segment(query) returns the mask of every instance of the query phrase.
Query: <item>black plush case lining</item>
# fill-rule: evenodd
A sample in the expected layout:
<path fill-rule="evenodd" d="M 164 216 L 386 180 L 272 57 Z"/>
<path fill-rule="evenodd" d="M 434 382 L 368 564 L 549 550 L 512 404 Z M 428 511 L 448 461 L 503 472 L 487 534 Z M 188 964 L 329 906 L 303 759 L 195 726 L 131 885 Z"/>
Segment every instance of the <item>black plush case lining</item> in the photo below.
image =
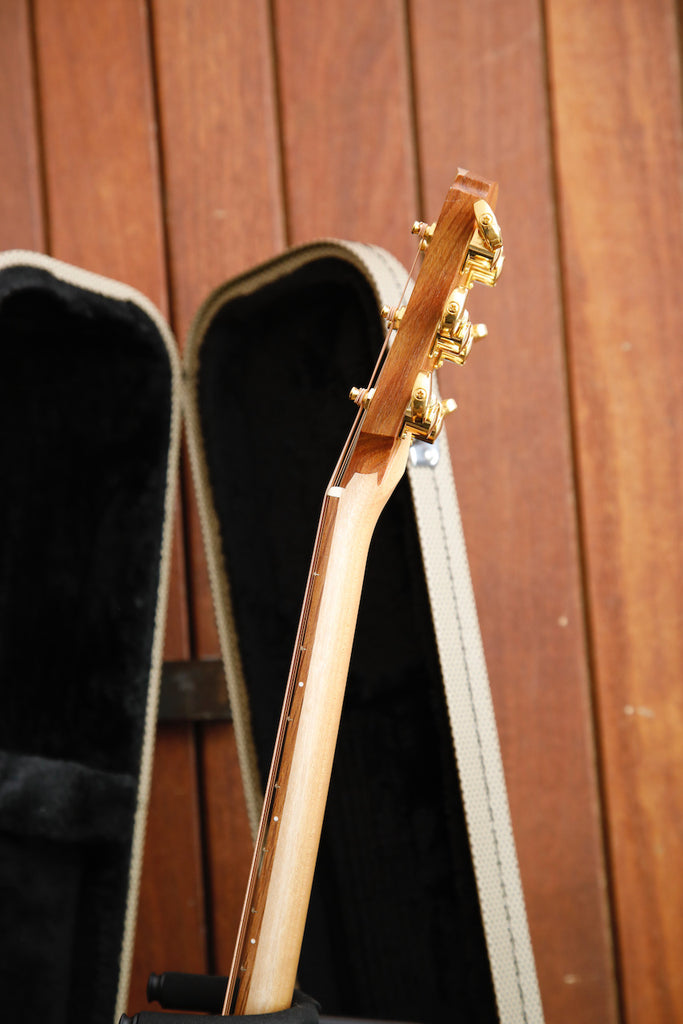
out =
<path fill-rule="evenodd" d="M 495 1003 L 409 487 L 404 479 L 382 515 L 370 553 L 329 800 L 300 967 L 300 985 L 321 1002 L 325 1013 L 435 1022 L 462 1019 L 472 1024 L 497 1020 Z M 366 385 L 384 336 L 374 293 L 363 273 L 345 258 L 322 257 L 250 293 L 235 297 L 215 314 L 199 348 L 197 394 L 205 455 L 221 537 L 262 780 L 266 778 L 323 494 L 355 414 L 347 397 L 350 385 Z"/>
<path fill-rule="evenodd" d="M 0 461 L 3 485 L 0 503 L 0 672 L 5 693 L 0 723 L 0 983 L 4 1016 L 15 1023 L 58 1024 L 65 1021 L 112 1022 L 117 990 L 141 752 L 157 606 L 171 426 L 171 370 L 168 353 L 157 326 L 139 306 L 66 282 L 40 266 L 22 265 L 0 270 Z"/>

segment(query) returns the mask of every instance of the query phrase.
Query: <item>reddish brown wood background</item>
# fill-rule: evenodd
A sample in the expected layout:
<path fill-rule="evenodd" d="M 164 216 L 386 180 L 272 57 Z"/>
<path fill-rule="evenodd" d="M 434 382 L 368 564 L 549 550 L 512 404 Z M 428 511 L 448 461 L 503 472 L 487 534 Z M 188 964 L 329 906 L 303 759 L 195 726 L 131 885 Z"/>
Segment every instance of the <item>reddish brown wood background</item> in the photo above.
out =
<path fill-rule="evenodd" d="M 161 307 L 182 339 L 195 308 L 213 285 L 291 244 L 327 234 L 375 242 L 410 260 L 409 225 L 416 216 L 433 219 L 458 164 L 499 180 L 508 262 L 499 288 L 474 302 L 491 331 L 464 377 L 446 372 L 442 387 L 457 392 L 460 410 L 449 431 L 500 730 L 519 855 L 547 1021 L 644 1024 L 683 1021 L 683 558 L 680 535 L 683 374 L 681 306 L 681 86 L 677 6 L 673 0 L 491 0 L 467 5 L 435 0 L 98 0 L 0 0 L 0 246 L 39 249 L 139 287 Z M 249 839 L 229 725 L 159 729 L 131 1009 L 144 1008 L 144 977 L 149 969 L 227 970 L 249 852 Z M 166 654 L 175 659 L 218 654 L 191 490 L 183 479 Z"/>

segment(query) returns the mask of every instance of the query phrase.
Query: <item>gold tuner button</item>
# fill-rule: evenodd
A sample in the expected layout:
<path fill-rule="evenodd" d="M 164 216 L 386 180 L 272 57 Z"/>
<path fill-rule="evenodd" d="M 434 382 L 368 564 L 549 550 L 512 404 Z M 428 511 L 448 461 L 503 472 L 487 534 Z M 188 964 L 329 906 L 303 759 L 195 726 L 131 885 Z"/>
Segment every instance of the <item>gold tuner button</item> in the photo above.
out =
<path fill-rule="evenodd" d="M 420 239 L 420 243 L 419 247 L 421 251 L 426 250 L 432 238 L 437 223 L 428 224 L 425 222 L 419 221 L 415 221 L 411 228 L 411 233 L 418 236 Z"/>
<path fill-rule="evenodd" d="M 449 414 L 455 411 L 457 407 L 457 404 L 455 400 L 451 398 L 441 401 L 441 407 L 443 415 Z"/>
<path fill-rule="evenodd" d="M 367 409 L 374 394 L 374 388 L 367 389 L 365 388 L 352 387 L 349 393 L 350 400 L 363 409 Z"/>
<path fill-rule="evenodd" d="M 406 310 L 406 306 L 394 307 L 390 307 L 386 305 L 383 305 L 380 310 L 380 314 L 387 323 L 389 330 L 398 330 Z"/>
<path fill-rule="evenodd" d="M 486 324 L 482 323 L 472 324 L 472 336 L 474 341 L 480 340 L 488 335 L 488 329 Z"/>

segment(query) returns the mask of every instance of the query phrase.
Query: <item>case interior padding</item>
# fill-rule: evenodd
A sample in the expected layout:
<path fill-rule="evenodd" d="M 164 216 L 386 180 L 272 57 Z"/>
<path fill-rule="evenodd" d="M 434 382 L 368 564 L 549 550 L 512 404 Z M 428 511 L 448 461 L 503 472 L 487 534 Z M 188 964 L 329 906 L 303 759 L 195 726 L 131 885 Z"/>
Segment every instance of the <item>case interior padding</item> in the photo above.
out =
<path fill-rule="evenodd" d="M 52 1024 L 69 1021 L 111 1024 L 117 989 L 138 779 L 157 604 L 171 425 L 171 372 L 168 353 L 156 325 L 140 307 L 63 281 L 42 267 L 8 266 L 0 272 L 0 458 L 3 484 L 0 502 L 0 671 L 5 693 L 0 721 L 0 986 L 7 1021 Z"/>
<path fill-rule="evenodd" d="M 381 516 L 370 553 L 330 793 L 300 967 L 299 982 L 320 1001 L 325 1013 L 432 1022 L 460 1019 L 473 1023 L 497 1020 L 492 985 L 409 487 L 404 479 Z M 323 494 L 354 417 L 348 387 L 366 385 L 384 337 L 375 294 L 361 270 L 344 258 L 320 258 L 253 292 L 233 298 L 212 318 L 200 346 L 197 392 L 205 455 L 220 531 L 262 779 L 266 780 Z"/>

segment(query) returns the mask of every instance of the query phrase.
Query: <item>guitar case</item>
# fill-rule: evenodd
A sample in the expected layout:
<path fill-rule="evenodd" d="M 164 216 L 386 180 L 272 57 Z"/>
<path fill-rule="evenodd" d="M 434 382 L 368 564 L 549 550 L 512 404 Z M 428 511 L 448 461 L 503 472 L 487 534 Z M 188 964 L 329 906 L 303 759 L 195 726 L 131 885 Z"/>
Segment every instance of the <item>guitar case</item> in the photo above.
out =
<path fill-rule="evenodd" d="M 495 724 L 446 439 L 444 431 L 435 445 L 413 444 L 409 470 L 380 517 L 369 556 L 329 796 L 299 970 L 299 982 L 330 1014 L 431 1023 L 447 1020 L 539 1022 L 542 1014 L 512 834 Z M 354 417 L 348 388 L 367 384 L 386 334 L 379 306 L 397 305 L 408 273 L 384 250 L 350 243 L 322 242 L 297 249 L 217 289 L 197 313 L 185 350 L 186 424 L 248 809 L 256 831 L 323 495 Z"/>
<path fill-rule="evenodd" d="M 8 1020 L 45 1024 L 116 1019 L 126 1006 L 159 683 L 181 398 L 251 827 L 257 825 L 324 490 L 354 418 L 348 388 L 367 384 L 385 335 L 378 306 L 396 304 L 407 273 L 389 254 L 370 246 L 325 241 L 297 249 L 217 289 L 199 310 L 188 340 L 182 388 L 173 338 L 148 300 L 123 286 L 34 254 L 9 253 L 0 260 L 0 336 L 7 368 L 3 377 L 4 457 L 0 663 L 12 692 L 0 728 L 0 867 L 3 913 L 0 968 Z M 446 441 L 443 435 L 434 446 L 413 445 L 409 471 L 381 515 L 370 552 L 328 804 L 299 970 L 299 984 L 331 1014 L 400 1021 L 541 1022 L 542 1014 L 513 842 L 495 726 Z"/>
<path fill-rule="evenodd" d="M 0 340 L 3 368 L 0 378 L 0 442 L 3 485 L 0 500 L 0 670 L 4 691 L 0 736 L 0 981 L 4 1019 L 15 1024 L 108 1024 L 124 1009 L 131 964 L 162 655 L 180 419 L 180 366 L 171 334 L 152 304 L 130 288 L 33 253 L 11 252 L 0 255 Z"/>

